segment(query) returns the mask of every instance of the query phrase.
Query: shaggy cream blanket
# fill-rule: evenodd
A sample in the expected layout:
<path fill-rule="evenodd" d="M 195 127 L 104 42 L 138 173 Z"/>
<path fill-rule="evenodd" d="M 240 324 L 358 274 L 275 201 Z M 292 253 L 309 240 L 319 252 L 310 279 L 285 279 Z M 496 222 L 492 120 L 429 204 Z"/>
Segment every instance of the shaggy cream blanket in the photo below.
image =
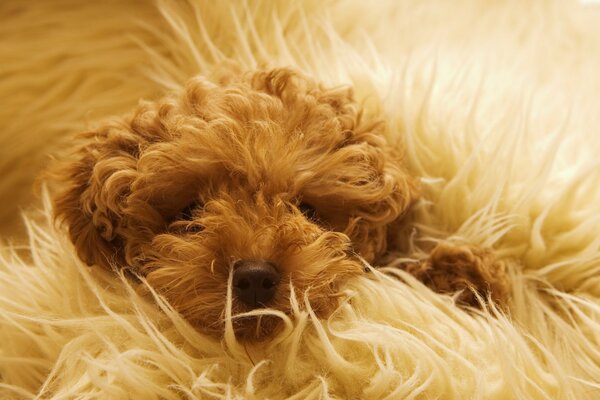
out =
<path fill-rule="evenodd" d="M 0 198 L 1 231 L 7 239 L 0 251 L 0 398 L 15 399 L 487 399 L 600 399 L 600 70 L 600 8 L 592 1 L 554 2 L 539 0 L 474 1 L 308 1 L 301 3 L 261 1 L 6 1 L 0 2 Z M 228 57 L 249 68 L 261 64 L 294 65 L 328 83 L 352 83 L 363 103 L 386 114 L 390 133 L 404 136 L 411 167 L 422 179 L 425 195 L 409 228 L 415 255 L 426 242 L 455 237 L 492 247 L 510 264 L 514 283 L 510 312 L 505 316 L 492 309 L 474 315 L 454 306 L 452 297 L 435 294 L 393 268 L 379 270 L 347 283 L 348 301 L 326 321 L 300 310 L 286 320 L 285 332 L 261 346 L 242 346 L 230 333 L 219 343 L 195 331 L 159 298 L 153 304 L 138 297 L 124 279 L 81 264 L 64 235 L 52 226 L 50 209 L 42 191 L 42 210 L 19 223 L 17 210 L 31 203 L 30 185 L 51 154 L 69 146 L 66 134 L 83 129 L 106 116 L 125 112 L 141 98 L 151 98 L 178 87 L 189 77 L 209 70 Z M 25 229 L 28 244 L 20 244 Z"/>

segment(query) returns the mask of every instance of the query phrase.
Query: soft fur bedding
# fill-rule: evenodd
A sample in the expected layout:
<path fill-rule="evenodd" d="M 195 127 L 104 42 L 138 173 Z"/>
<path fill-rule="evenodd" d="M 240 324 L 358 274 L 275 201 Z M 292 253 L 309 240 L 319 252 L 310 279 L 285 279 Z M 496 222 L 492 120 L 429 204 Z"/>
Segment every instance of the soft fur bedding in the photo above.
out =
<path fill-rule="evenodd" d="M 530 1 L 475 2 L 450 2 L 284 2 L 3 2 L 0 6 L 0 148 L 2 234 L 7 238 L 0 257 L 0 398 L 151 398 L 315 398 L 595 399 L 600 395 L 600 193 L 600 131 L 600 7 L 589 4 Z M 51 152 L 58 157 L 69 144 L 65 135 L 92 126 L 105 117 L 126 112 L 141 98 L 154 98 L 181 85 L 191 76 L 213 70 L 227 58 L 250 69 L 259 65 L 292 65 L 329 84 L 352 84 L 365 107 L 384 113 L 390 133 L 403 136 L 411 170 L 421 178 L 424 195 L 404 233 L 410 239 L 407 254 L 418 255 L 433 241 L 454 238 L 491 247 L 510 265 L 512 296 L 507 315 L 495 309 L 472 313 L 454 305 L 452 297 L 433 293 L 410 276 L 393 268 L 381 269 L 351 280 L 344 289 L 349 299 L 326 321 L 299 306 L 281 334 L 262 345 L 238 344 L 230 332 L 221 343 L 197 332 L 157 296 L 155 304 L 139 297 L 124 278 L 82 264 L 64 233 L 55 228 L 44 187 L 35 201 L 29 189 Z M 32 203 L 41 205 L 20 225 L 16 210 Z"/>

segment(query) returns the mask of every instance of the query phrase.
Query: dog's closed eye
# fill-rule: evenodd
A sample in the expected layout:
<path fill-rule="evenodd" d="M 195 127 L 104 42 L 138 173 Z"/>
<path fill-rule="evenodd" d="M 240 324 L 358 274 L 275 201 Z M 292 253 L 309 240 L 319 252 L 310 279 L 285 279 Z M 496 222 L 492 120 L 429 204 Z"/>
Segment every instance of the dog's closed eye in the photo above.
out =
<path fill-rule="evenodd" d="M 318 222 L 319 221 L 319 217 L 315 208 L 315 207 L 310 204 L 306 202 L 303 201 L 299 203 L 298 208 L 305 216 L 308 219 L 314 222 Z"/>
<path fill-rule="evenodd" d="M 196 201 L 194 201 L 188 205 L 178 214 L 173 222 L 173 224 L 187 232 L 195 233 L 203 230 L 202 226 L 194 222 L 194 219 L 201 210 L 202 208 L 202 204 Z"/>
<path fill-rule="evenodd" d="M 191 221 L 194 217 L 196 212 L 201 206 L 198 202 L 194 201 L 187 206 L 179 213 L 178 218 L 178 219 Z"/>

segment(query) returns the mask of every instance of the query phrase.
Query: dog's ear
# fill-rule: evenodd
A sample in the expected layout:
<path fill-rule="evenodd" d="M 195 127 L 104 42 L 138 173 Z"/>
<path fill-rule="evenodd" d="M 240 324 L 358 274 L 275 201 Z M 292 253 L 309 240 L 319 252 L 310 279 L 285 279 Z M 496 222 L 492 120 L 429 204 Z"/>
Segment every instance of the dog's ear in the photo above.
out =
<path fill-rule="evenodd" d="M 117 122 L 107 124 L 93 131 L 79 134 L 76 140 L 81 140 L 81 145 L 76 152 L 51 170 L 52 180 L 60 185 L 53 199 L 55 216 L 58 221 L 66 225 L 71 239 L 81 259 L 89 264 L 96 264 L 107 267 L 111 265 L 122 263 L 124 256 L 118 232 L 124 228 L 121 226 L 123 201 L 127 197 L 130 185 L 136 174 L 136 155 L 140 141 L 140 136 L 133 133 L 126 127 Z"/>
<path fill-rule="evenodd" d="M 340 155 L 345 159 L 344 166 L 339 169 L 340 173 L 329 173 L 328 181 L 341 182 L 335 190 L 339 192 L 338 204 L 346 204 L 352 209 L 351 222 L 346 228 L 346 232 L 353 240 L 356 250 L 371 263 L 391 248 L 389 239 L 395 237 L 394 233 L 409 210 L 419 197 L 420 189 L 418 180 L 409 170 L 404 159 L 404 148 L 400 140 L 392 140 L 386 136 L 384 123 L 363 123 L 359 120 L 354 128 L 352 142 L 340 150 Z"/>

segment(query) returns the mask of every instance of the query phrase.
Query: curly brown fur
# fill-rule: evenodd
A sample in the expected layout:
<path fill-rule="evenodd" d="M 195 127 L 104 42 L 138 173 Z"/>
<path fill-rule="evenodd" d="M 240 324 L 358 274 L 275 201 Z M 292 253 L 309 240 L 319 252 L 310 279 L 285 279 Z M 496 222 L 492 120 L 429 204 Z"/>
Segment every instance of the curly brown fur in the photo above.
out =
<path fill-rule="evenodd" d="M 68 187 L 55 198 L 56 216 L 65 222 L 81 258 L 91 265 L 126 267 L 143 276 L 192 322 L 218 335 L 222 330 L 227 281 L 232 263 L 240 259 L 266 259 L 277 265 L 283 282 L 292 282 L 297 291 L 308 290 L 312 306 L 325 315 L 335 304 L 336 285 L 346 277 L 362 273 L 363 266 L 354 253 L 371 262 L 386 249 L 386 226 L 407 211 L 417 194 L 415 181 L 402 166 L 401 153 L 384 139 L 381 123 L 365 117 L 347 88 L 326 88 L 286 68 L 228 77 L 225 84 L 216 84 L 200 77 L 190 81 L 181 95 L 140 104 L 131 116 L 108 123 L 97 130 L 80 136 L 86 142 L 73 161 L 67 162 L 61 174 Z M 270 306 L 289 312 L 289 288 L 282 284 Z M 306 216 L 299 207 L 304 203 L 314 207 L 317 216 Z M 237 328 L 242 336 L 254 329 L 251 323 Z M 244 311 L 244 306 L 234 301 L 234 311 Z M 185 217 L 180 213 L 190 205 L 195 206 Z"/>
<path fill-rule="evenodd" d="M 446 293 L 458 293 L 457 301 L 461 304 L 473 307 L 478 307 L 482 301 L 490 299 L 501 309 L 505 309 L 509 299 L 510 290 L 508 277 L 505 264 L 494 256 L 491 250 L 474 245 L 460 244 L 440 243 L 433 250 L 429 257 L 420 263 L 410 263 L 403 266 L 405 270 L 413 275 L 429 287 L 439 292 Z"/>
<path fill-rule="evenodd" d="M 404 167 L 401 148 L 385 140 L 382 123 L 365 115 L 347 87 L 327 88 L 288 68 L 243 73 L 222 73 L 216 82 L 198 76 L 190 81 L 183 92 L 154 102 L 142 102 L 130 116 L 119 118 L 79 137 L 84 142 L 72 160 L 65 161 L 59 175 L 65 188 L 55 196 L 55 215 L 66 225 L 80 257 L 89 264 L 128 269 L 141 276 L 193 324 L 218 337 L 223 331 L 228 278 L 237 260 L 269 260 L 282 277 L 269 306 L 290 313 L 290 282 L 297 292 L 306 292 L 313 308 L 323 317 L 336 307 L 339 284 L 348 277 L 363 273 L 362 259 L 372 263 L 387 250 L 388 226 L 400 220 L 418 196 L 417 182 Z M 234 329 L 240 337 L 266 337 L 278 324 L 264 320 L 258 332 L 255 318 L 239 320 Z M 233 313 L 248 311 L 248 306 L 233 298 Z"/>

